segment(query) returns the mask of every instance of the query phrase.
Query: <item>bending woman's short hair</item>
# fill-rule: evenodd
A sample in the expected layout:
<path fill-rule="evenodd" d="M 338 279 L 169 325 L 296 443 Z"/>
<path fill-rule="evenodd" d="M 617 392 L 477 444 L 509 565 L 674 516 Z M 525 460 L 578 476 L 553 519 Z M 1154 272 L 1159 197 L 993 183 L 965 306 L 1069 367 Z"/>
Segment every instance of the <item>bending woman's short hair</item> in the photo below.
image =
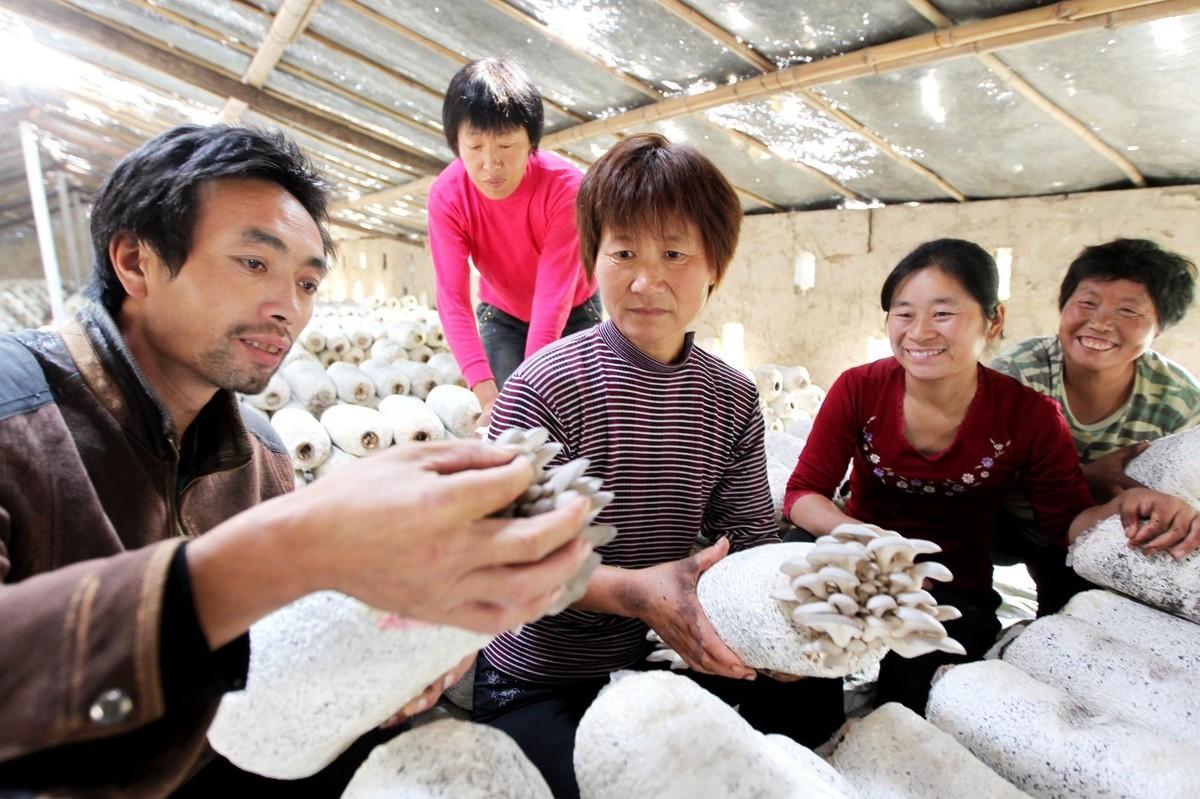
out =
<path fill-rule="evenodd" d="M 544 113 L 542 97 L 518 62 L 505 58 L 485 58 L 468 63 L 453 76 L 445 94 L 442 111 L 443 128 L 447 143 L 455 155 L 459 155 L 458 138 L 460 127 L 464 123 L 481 132 L 497 134 L 517 128 L 525 128 L 533 150 L 538 147 L 543 133 Z"/>
<path fill-rule="evenodd" d="M 979 304 L 983 310 L 985 318 L 994 321 L 1000 304 L 999 295 L 999 273 L 993 257 L 979 245 L 966 240 L 947 238 L 923 243 L 902 259 L 886 278 L 881 291 L 881 307 L 886 312 L 890 310 L 894 294 L 900 283 L 908 276 L 927 267 L 935 266 L 956 279 Z"/>
<path fill-rule="evenodd" d="M 736 249 L 742 216 L 742 210 L 735 191 L 715 165 L 698 150 L 690 145 L 673 143 L 660 134 L 644 133 L 629 136 L 613 147 L 592 165 L 583 179 L 577 198 L 576 206 L 582 262 L 589 280 L 594 277 L 596 258 L 603 226 L 627 231 L 648 229 L 661 232 L 668 224 L 682 220 L 693 222 L 702 237 L 707 258 L 719 284 Z"/>
<path fill-rule="evenodd" d="M 1083 279 L 1091 279 L 1106 282 L 1125 279 L 1144 285 L 1153 302 L 1161 331 L 1183 319 L 1194 299 L 1197 270 L 1194 262 L 1179 254 L 1165 250 L 1151 240 L 1120 238 L 1107 243 L 1085 248 L 1070 265 L 1060 288 L 1059 305 L 1060 312 Z"/>

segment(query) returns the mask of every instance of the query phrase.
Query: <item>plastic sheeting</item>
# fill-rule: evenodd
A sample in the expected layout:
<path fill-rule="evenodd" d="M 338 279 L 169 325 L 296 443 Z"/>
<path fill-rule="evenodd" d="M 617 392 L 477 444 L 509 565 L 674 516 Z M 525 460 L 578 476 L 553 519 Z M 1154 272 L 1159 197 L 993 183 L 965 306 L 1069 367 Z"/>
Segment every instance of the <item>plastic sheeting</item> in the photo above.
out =
<path fill-rule="evenodd" d="M 1200 14 L 1109 31 L 1103 30 L 1049 43 L 1015 48 L 1002 52 L 1003 59 L 1049 98 L 1087 124 L 1101 138 L 1128 158 L 1146 177 L 1154 180 L 1195 182 L 1200 179 L 1200 29 Z"/>
<path fill-rule="evenodd" d="M 689 4 L 726 30 L 740 37 L 762 54 L 784 67 L 928 32 L 933 27 L 903 0 L 821 0 L 799 4 L 792 0 L 750 0 L 742 2 L 726 0 L 689 0 Z"/>
<path fill-rule="evenodd" d="M 967 57 L 926 68 L 901 71 L 831 85 L 820 89 L 823 95 L 838 102 L 849 113 L 924 164 L 970 198 L 988 198 L 1066 192 L 1119 182 L 1124 174 L 1077 137 L 1021 97 L 977 60 Z"/>
<path fill-rule="evenodd" d="M 452 156 L 440 131 L 441 96 L 451 76 L 467 59 L 506 54 L 522 62 L 546 98 L 569 112 L 546 108 L 546 130 L 553 131 L 656 101 L 612 73 L 613 69 L 635 76 L 665 96 L 700 92 L 755 73 L 743 59 L 653 0 L 507 0 L 531 20 L 518 20 L 481 0 L 325 0 L 267 80 L 267 89 L 354 126 L 447 162 Z M 971 198 L 1020 196 L 1130 185 L 1124 173 L 972 57 L 825 85 L 814 90 Z M 1200 109 L 1200 14 L 1112 30 L 1099 30 L 996 52 L 1017 73 L 1133 162 L 1153 182 L 1200 181 L 1196 149 Z M 743 193 L 746 211 L 826 207 L 846 202 L 840 194 L 796 162 L 818 169 L 868 200 L 888 202 L 947 200 L 944 190 L 827 115 L 812 109 L 797 94 L 785 93 L 638 127 L 692 142 L 708 153 Z M 903 0 L 687 0 L 688 4 L 782 67 L 933 31 L 934 26 Z M 97 98 L 93 109 L 63 98 L 55 104 L 114 142 L 180 122 L 214 120 L 225 100 L 113 52 L 28 24 L 42 42 L 139 81 L 118 89 L 114 77 L 78 79 L 71 90 Z M 193 21 L 182 26 L 146 5 L 125 0 L 70 0 L 70 5 L 145 35 L 232 76 L 242 74 L 270 25 L 281 0 L 152 0 L 153 5 Z M 349 200 L 410 181 L 413 173 L 324 136 L 288 128 L 337 184 L 336 196 Z M 1052 0 L 933 0 L 955 24 L 1049 4 Z M 416 201 L 361 209 L 360 223 L 423 226 L 425 214 Z M 61 138 L 46 137 L 55 155 L 77 171 L 105 171 L 107 158 Z M 617 140 L 613 134 L 571 144 L 568 150 L 589 164 Z M 363 12 L 363 6 L 449 51 L 416 42 Z M 723 131 L 735 129 L 761 141 L 769 153 Z M 341 90 L 303 80 L 293 69 L 304 70 Z M 250 110 L 242 119 L 253 124 L 274 124 Z"/>

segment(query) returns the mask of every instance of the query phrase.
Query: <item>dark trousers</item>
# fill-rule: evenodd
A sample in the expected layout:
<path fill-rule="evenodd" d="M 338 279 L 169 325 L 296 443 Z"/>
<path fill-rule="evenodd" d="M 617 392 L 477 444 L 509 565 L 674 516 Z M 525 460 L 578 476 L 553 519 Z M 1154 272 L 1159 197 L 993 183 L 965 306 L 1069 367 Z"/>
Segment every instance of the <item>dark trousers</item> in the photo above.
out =
<path fill-rule="evenodd" d="M 997 525 L 996 538 L 992 554 L 992 562 L 997 565 L 1013 565 L 1020 562 L 1025 565 L 1035 585 L 1037 594 L 1037 614 L 1038 618 L 1059 612 L 1075 594 L 1098 587 L 1077 575 L 1066 563 L 1066 552 L 1058 547 L 1048 544 L 1022 520 L 1006 512 L 1001 514 Z"/>
<path fill-rule="evenodd" d="M 481 342 L 498 387 L 502 387 L 504 383 L 524 359 L 529 327 L 528 323 L 516 318 L 494 306 L 487 303 L 481 303 L 477 306 L 476 315 Z M 602 318 L 602 309 L 598 293 L 571 310 L 562 333 L 563 337 L 586 329 L 599 323 Z"/>
<path fill-rule="evenodd" d="M 899 702 L 920 715 L 924 715 L 933 676 L 938 668 L 945 665 L 979 660 L 994 643 L 1000 630 L 1000 623 L 995 614 L 1001 602 L 998 594 L 993 590 L 968 592 L 936 587 L 930 591 L 941 604 L 953 605 L 963 613 L 962 618 L 944 623 L 947 634 L 963 645 L 967 655 L 960 656 L 938 651 L 911 659 L 902 658 L 894 652 L 889 652 L 880 664 L 880 673 L 876 688 L 876 705 L 882 705 L 888 702 Z"/>
<path fill-rule="evenodd" d="M 511 736 L 544 776 L 556 799 L 574 799 L 579 796 L 573 763 L 576 730 L 584 713 L 609 680 L 604 678 L 565 684 L 540 684 L 514 678 L 495 669 L 481 652 L 476 665 L 473 720 L 496 727 Z M 811 748 L 824 743 L 844 722 L 841 679 L 805 679 L 787 684 L 760 675 L 755 681 L 737 680 L 687 672 L 680 672 L 728 703 L 737 706 L 743 718 L 761 732 L 784 734 Z M 646 671 L 661 665 L 645 663 Z"/>

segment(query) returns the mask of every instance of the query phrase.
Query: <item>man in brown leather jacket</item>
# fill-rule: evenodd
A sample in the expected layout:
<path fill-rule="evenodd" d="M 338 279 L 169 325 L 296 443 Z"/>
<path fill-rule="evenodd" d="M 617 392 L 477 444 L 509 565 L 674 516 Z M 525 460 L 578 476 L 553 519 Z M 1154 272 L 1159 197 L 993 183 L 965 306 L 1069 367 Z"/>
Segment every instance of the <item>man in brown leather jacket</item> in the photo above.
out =
<path fill-rule="evenodd" d="M 582 503 L 531 520 L 484 519 L 524 491 L 533 476 L 528 464 L 499 448 L 465 442 L 396 447 L 293 494 L 290 458 L 270 428 L 240 415 L 234 392 L 260 392 L 309 318 L 333 246 L 324 228 L 326 189 L 295 146 L 281 137 L 242 128 L 185 126 L 150 141 L 121 161 L 95 198 L 91 222 L 94 252 L 93 303 L 57 331 L 0 336 L 0 787 L 67 794 L 167 795 L 209 758 L 204 735 L 222 693 L 244 686 L 252 622 L 315 589 L 339 589 L 381 609 L 493 633 L 540 616 L 584 559 L 589 545 L 572 541 L 585 515 Z"/>

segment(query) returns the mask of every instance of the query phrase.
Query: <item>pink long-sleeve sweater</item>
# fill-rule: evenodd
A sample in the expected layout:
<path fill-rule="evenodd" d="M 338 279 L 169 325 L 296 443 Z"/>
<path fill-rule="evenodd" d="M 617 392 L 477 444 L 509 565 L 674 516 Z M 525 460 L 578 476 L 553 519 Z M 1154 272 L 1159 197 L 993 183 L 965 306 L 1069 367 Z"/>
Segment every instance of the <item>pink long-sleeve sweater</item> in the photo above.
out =
<path fill-rule="evenodd" d="M 525 357 L 560 337 L 571 309 L 589 298 L 595 291 L 595 282 L 588 281 L 581 266 L 574 205 L 582 175 L 574 165 L 554 153 L 537 150 L 530 155 L 525 175 L 514 194 L 502 200 L 489 200 L 471 182 L 459 158 L 441 172 L 429 191 L 429 239 L 436 275 L 438 312 L 451 350 L 469 386 L 493 377 L 477 331 L 470 296 L 470 258 L 480 274 L 479 299 L 529 324 Z"/>

